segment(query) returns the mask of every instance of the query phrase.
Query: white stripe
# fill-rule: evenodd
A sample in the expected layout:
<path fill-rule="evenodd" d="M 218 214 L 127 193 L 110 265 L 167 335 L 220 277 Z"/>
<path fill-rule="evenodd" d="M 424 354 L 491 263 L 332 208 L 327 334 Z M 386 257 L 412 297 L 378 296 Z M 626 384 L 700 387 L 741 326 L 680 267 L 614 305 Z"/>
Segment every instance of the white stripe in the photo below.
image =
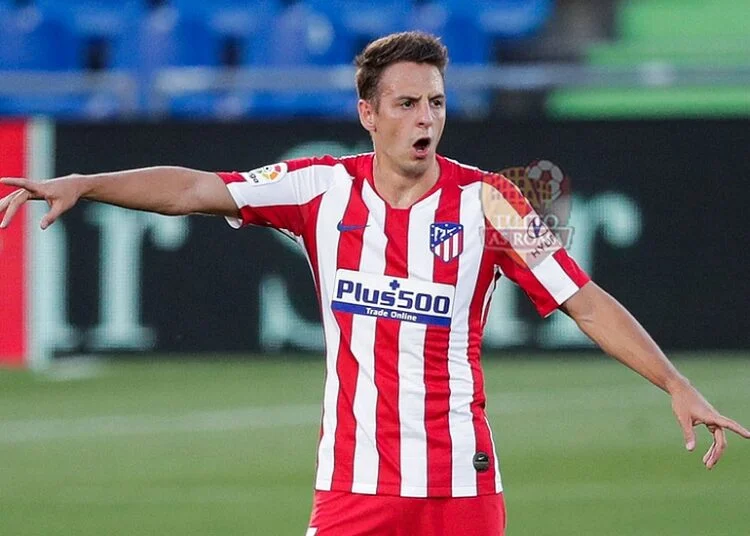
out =
<path fill-rule="evenodd" d="M 456 300 L 450 334 L 448 365 L 450 380 L 450 401 L 449 424 L 452 443 L 452 487 L 454 496 L 476 496 L 476 483 L 477 473 L 473 466 L 473 459 L 476 449 L 476 440 L 471 406 L 474 396 L 474 382 L 468 356 L 469 318 L 470 306 L 476 287 L 483 250 L 483 236 L 471 230 L 478 229 L 483 225 L 484 217 L 481 209 L 479 196 L 480 182 L 466 188 L 461 192 L 460 211 L 461 222 L 469 232 L 464 232 L 465 247 L 463 252 L 459 257 L 459 266 L 456 290 Z"/>
<path fill-rule="evenodd" d="M 317 532 L 318 529 L 316 528 L 311 527 L 307 529 L 306 534 L 305 536 L 315 536 Z"/>
<path fill-rule="evenodd" d="M 427 496 L 427 443 L 425 423 L 425 412 L 424 353 L 426 325 L 422 324 L 402 322 L 399 334 L 399 391 L 401 488 L 401 496 L 422 497 Z M 407 261 L 408 277 L 424 281 L 433 281 L 433 266 L 436 258 L 430 249 L 430 225 L 434 220 L 440 197 L 440 191 L 412 208 L 410 216 L 408 234 L 408 254 Z"/>
<path fill-rule="evenodd" d="M 495 491 L 498 493 L 503 490 L 502 480 L 500 470 L 500 462 L 499 458 L 497 454 L 497 450 L 492 429 L 488 420 L 485 415 L 485 423 L 490 433 L 490 438 L 492 445 L 493 454 L 495 462 Z"/>
<path fill-rule="evenodd" d="M 483 299 L 482 312 L 482 324 L 484 324 L 487 320 L 486 316 L 489 316 L 489 311 L 488 306 L 497 285 L 497 274 L 502 271 L 497 267 L 495 267 L 493 276 L 493 282 L 488 286 L 487 290 Z"/>
<path fill-rule="evenodd" d="M 379 461 L 376 440 L 376 428 L 377 390 L 375 384 L 375 329 L 377 318 L 361 315 L 353 315 L 351 345 L 353 354 L 359 365 L 353 408 L 356 424 L 352 493 L 375 494 L 377 490 Z M 385 270 L 385 251 L 387 240 L 383 230 L 385 215 L 385 206 L 365 181 L 363 188 L 363 199 L 369 210 L 368 220 L 363 237 L 363 246 L 359 269 L 364 272 L 382 274 Z"/>
<path fill-rule="evenodd" d="M 557 304 L 561 304 L 580 289 L 567 274 L 552 255 L 551 255 L 530 270 L 537 279 L 551 295 Z"/>
<path fill-rule="evenodd" d="M 318 451 L 318 470 L 316 480 L 316 489 L 330 491 L 334 465 L 334 445 L 337 420 L 337 400 L 339 392 L 339 382 L 336 369 L 340 337 L 339 327 L 329 306 L 333 290 L 336 270 L 339 235 L 336 224 L 342 219 L 347 206 L 352 185 L 350 181 L 341 181 L 323 195 L 319 208 L 316 229 L 317 254 L 320 283 L 320 293 L 323 325 L 326 342 L 326 378 L 324 391 L 322 427 L 322 434 Z"/>
<path fill-rule="evenodd" d="M 341 182 L 351 182 L 350 177 L 341 163 L 334 166 L 322 165 L 314 165 L 305 167 L 292 171 L 275 181 L 256 185 L 251 182 L 236 182 L 227 184 L 228 190 L 238 207 L 262 207 L 282 205 L 303 205 L 329 189 L 336 179 L 345 179 Z M 239 228 L 241 224 L 241 219 L 226 217 L 226 221 L 234 228 Z"/>

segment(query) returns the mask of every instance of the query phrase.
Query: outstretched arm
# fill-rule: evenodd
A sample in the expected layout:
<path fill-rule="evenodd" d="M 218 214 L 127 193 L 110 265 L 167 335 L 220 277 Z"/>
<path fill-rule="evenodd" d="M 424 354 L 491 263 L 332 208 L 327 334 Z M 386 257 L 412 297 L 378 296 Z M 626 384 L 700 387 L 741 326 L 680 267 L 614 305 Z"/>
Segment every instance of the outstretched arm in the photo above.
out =
<path fill-rule="evenodd" d="M 694 426 L 704 424 L 713 435 L 713 443 L 703 458 L 703 462 L 709 470 L 718 462 L 726 446 L 725 428 L 750 439 L 750 432 L 736 422 L 719 414 L 673 365 L 641 325 L 620 303 L 594 283 L 589 282 L 562 305 L 562 310 L 575 320 L 581 330 L 610 355 L 640 374 L 671 395 L 673 410 L 683 432 L 687 449 L 691 451 L 695 448 Z"/>
<path fill-rule="evenodd" d="M 180 167 L 163 166 L 92 175 L 75 175 L 39 182 L 21 178 L 2 178 L 0 183 L 19 188 L 0 200 L 0 214 L 4 214 L 0 224 L 0 228 L 5 228 L 22 205 L 30 199 L 45 200 L 50 208 L 41 221 L 41 226 L 44 230 L 61 215 L 75 205 L 79 199 L 86 199 L 134 209 L 169 215 L 181 215 L 200 213 L 237 217 L 239 213 L 236 205 L 223 182 L 216 174 Z"/>

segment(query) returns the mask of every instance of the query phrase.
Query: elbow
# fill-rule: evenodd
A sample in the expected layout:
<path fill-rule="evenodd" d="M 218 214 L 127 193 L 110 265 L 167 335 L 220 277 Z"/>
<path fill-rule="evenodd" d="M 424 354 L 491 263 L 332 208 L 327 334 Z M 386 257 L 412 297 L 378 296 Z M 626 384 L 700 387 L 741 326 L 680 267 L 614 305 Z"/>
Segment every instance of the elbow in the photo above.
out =
<path fill-rule="evenodd" d="M 592 324 L 597 317 L 598 306 L 608 297 L 604 291 L 593 282 L 589 282 L 561 305 L 561 310 L 576 322 L 579 326 Z"/>
<path fill-rule="evenodd" d="M 168 216 L 184 216 L 196 213 L 201 211 L 201 190 L 199 182 L 191 177 L 192 180 L 187 181 L 179 188 L 167 195 L 163 204 L 158 211 L 160 214 Z"/>

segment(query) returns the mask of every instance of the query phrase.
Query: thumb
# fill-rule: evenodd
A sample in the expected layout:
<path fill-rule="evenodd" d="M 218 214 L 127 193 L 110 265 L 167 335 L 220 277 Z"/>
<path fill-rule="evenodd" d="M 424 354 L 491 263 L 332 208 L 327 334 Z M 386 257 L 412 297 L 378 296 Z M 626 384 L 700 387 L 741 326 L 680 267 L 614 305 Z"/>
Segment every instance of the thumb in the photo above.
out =
<path fill-rule="evenodd" d="M 64 206 L 60 202 L 55 202 L 50 205 L 50 209 L 42 218 L 40 224 L 42 230 L 46 229 L 55 222 L 58 217 L 66 210 Z"/>

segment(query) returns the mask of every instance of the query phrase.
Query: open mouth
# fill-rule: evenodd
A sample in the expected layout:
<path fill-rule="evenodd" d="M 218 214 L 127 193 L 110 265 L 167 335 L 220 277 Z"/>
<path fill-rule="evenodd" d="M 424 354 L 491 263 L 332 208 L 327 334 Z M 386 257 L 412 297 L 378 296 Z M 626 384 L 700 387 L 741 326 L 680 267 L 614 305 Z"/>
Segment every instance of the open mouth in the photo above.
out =
<path fill-rule="evenodd" d="M 431 137 L 422 137 L 417 140 L 413 145 L 413 146 L 418 156 L 425 157 L 427 153 L 431 144 Z"/>

